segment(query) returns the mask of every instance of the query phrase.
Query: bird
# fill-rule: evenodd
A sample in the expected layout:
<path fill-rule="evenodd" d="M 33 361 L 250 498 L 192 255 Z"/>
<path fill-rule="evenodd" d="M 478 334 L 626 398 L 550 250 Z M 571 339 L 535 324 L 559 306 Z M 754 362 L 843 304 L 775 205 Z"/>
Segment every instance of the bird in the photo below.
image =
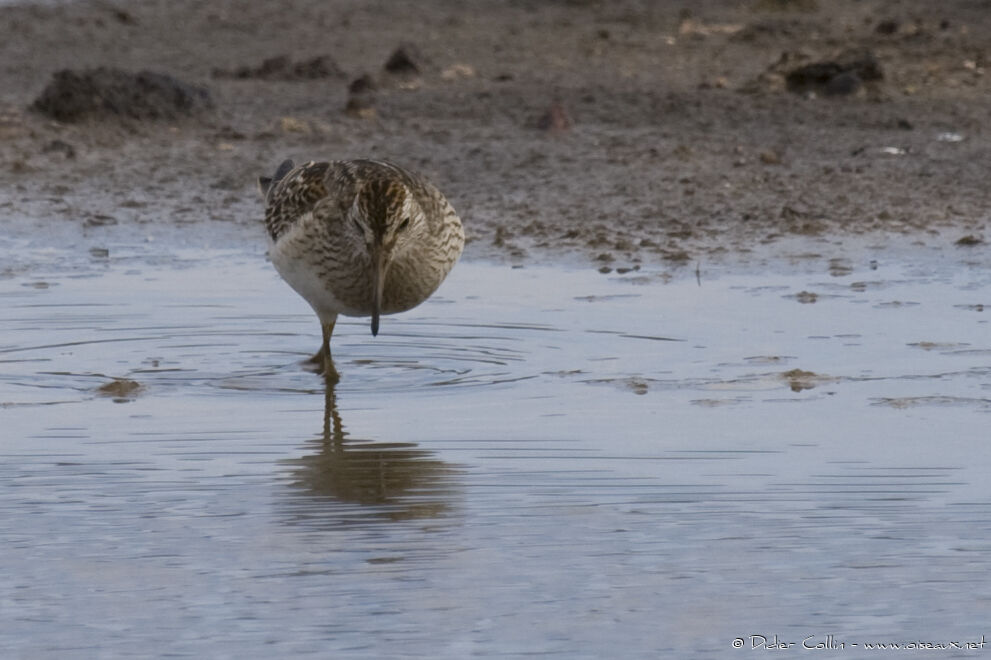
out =
<path fill-rule="evenodd" d="M 463 222 L 443 194 L 423 176 L 387 161 L 356 159 L 305 163 L 297 167 L 291 159 L 281 163 L 272 177 L 260 177 L 257 184 L 265 202 L 265 225 L 269 239 L 269 257 L 279 275 L 312 307 L 322 325 L 322 348 L 310 359 L 328 376 L 337 374 L 331 356 L 330 341 L 338 316 L 371 317 L 371 335 L 378 335 L 381 316 L 406 311 L 427 300 L 442 283 L 462 253 L 465 241 Z"/>

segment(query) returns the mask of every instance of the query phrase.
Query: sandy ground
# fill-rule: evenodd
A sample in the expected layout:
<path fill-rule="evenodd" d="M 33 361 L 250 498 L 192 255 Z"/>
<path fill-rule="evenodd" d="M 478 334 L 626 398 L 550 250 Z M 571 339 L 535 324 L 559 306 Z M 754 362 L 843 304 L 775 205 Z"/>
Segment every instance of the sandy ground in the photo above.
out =
<path fill-rule="evenodd" d="M 258 237 L 262 208 L 253 183 L 284 159 L 387 158 L 425 172 L 447 194 L 466 222 L 469 257 L 549 262 L 576 258 L 602 270 L 636 268 L 645 264 L 692 267 L 701 261 L 794 245 L 790 237 L 913 241 L 962 254 L 984 251 L 990 213 L 991 9 L 984 0 L 709 0 L 681 3 L 644 0 L 436 0 L 155 1 L 99 2 L 0 6 L 0 217 L 95 226 L 160 224 L 225 226 Z M 62 122 L 30 109 L 57 70 L 100 66 L 163 73 L 208 90 L 213 105 L 186 118 L 146 120 L 103 114 Z M 787 74 L 818 61 L 839 77 L 804 82 Z M 404 45 L 416 70 L 385 71 L 391 55 Z"/>

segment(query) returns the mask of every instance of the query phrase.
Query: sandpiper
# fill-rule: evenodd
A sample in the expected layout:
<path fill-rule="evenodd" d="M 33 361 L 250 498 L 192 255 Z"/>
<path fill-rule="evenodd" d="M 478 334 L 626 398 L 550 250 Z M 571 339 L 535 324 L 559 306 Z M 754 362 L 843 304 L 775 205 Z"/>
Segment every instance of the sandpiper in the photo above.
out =
<path fill-rule="evenodd" d="M 297 167 L 289 159 L 279 166 L 273 177 L 261 177 L 258 184 L 266 203 L 265 221 L 271 241 L 269 253 L 272 263 L 285 281 L 311 305 L 321 322 L 323 339 L 321 350 L 312 358 L 327 375 L 335 374 L 329 342 L 338 316 L 371 316 L 371 334 L 378 335 L 380 315 L 402 312 L 419 305 L 433 293 L 447 276 L 463 250 L 464 236 L 461 220 L 443 194 L 425 178 L 388 162 L 368 160 L 309 162 Z"/>

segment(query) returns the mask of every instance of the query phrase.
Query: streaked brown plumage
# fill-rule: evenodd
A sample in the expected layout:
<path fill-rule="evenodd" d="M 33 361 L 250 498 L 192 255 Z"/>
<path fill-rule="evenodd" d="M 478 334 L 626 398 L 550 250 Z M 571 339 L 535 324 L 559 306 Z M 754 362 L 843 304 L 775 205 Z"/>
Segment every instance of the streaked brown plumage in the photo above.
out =
<path fill-rule="evenodd" d="M 366 159 L 328 162 L 310 162 L 295 168 L 291 160 L 283 162 L 272 178 L 259 178 L 259 186 L 266 202 L 265 222 L 271 241 L 269 254 L 278 273 L 314 308 L 323 328 L 323 346 L 314 358 L 329 373 L 333 373 L 329 342 L 338 315 L 371 317 L 372 335 L 378 332 L 380 316 L 408 310 L 426 300 L 443 281 L 459 257 L 465 243 L 461 221 L 444 196 L 424 178 L 390 163 Z"/>

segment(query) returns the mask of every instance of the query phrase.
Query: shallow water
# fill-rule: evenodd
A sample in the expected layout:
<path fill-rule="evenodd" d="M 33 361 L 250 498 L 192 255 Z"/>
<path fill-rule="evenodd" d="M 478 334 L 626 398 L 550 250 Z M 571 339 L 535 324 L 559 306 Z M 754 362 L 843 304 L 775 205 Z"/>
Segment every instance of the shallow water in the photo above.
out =
<path fill-rule="evenodd" d="M 991 632 L 991 501 L 986 446 L 991 398 L 988 269 L 937 261 L 831 264 L 820 273 L 740 274 L 715 270 L 672 278 L 646 272 L 623 275 L 462 263 L 432 301 L 406 314 L 385 318 L 375 340 L 362 320 L 343 320 L 333 342 L 341 382 L 332 390 L 300 364 L 320 340 L 316 319 L 257 253 L 153 248 L 123 245 L 83 254 L 5 243 L 6 269 L 0 279 L 0 455 L 0 646 L 10 658 L 177 657 L 554 657 L 569 658 L 726 657 L 738 637 L 748 650 L 767 640 L 845 643 L 844 657 L 877 656 L 854 643 L 918 641 L 965 644 Z M 947 650 L 940 657 L 972 656 L 977 651 Z"/>

